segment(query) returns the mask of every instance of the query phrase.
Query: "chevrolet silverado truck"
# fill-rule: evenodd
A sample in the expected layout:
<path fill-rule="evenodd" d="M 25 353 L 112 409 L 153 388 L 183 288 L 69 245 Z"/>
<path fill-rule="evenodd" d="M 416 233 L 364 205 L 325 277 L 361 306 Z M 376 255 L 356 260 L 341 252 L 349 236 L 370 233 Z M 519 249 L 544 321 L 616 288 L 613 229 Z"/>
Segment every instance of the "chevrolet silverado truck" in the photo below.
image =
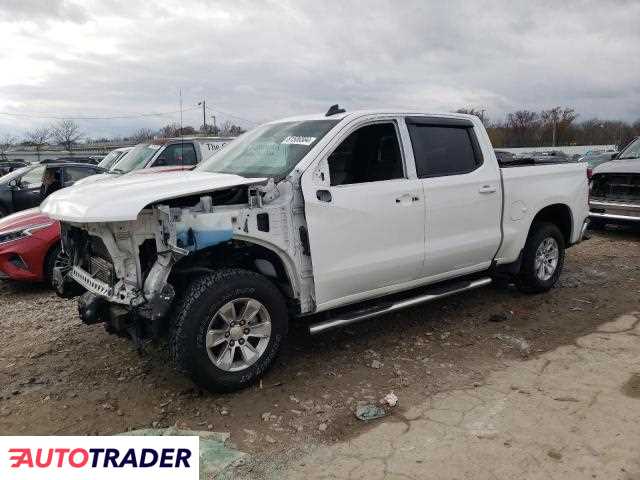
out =
<path fill-rule="evenodd" d="M 125 176 L 98 189 L 86 184 L 51 195 L 42 211 L 61 222 L 63 247 L 73 256 L 73 267 L 67 275 L 56 274 L 60 295 L 72 295 L 81 286 L 85 291 L 79 299 L 80 316 L 86 324 L 104 322 L 109 332 L 128 334 L 134 339 L 166 337 L 178 368 L 211 391 L 231 391 L 250 385 L 269 368 L 286 338 L 289 322 L 304 320 L 313 334 L 489 284 L 495 276 L 508 275 L 526 292 L 545 292 L 554 286 L 562 270 L 566 248 L 580 241 L 586 227 L 588 194 L 586 165 L 577 163 L 500 167 L 483 124 L 474 116 L 396 111 L 364 111 L 348 113 L 334 105 L 325 115 L 302 116 L 268 123 L 246 133 L 192 171 L 143 176 Z"/>

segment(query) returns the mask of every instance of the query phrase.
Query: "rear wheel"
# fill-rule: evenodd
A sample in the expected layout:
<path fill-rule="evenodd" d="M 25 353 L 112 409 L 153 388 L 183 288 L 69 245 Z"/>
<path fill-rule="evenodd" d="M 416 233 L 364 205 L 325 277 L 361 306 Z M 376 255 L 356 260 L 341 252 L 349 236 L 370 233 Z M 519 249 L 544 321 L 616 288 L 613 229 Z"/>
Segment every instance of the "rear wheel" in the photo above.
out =
<path fill-rule="evenodd" d="M 170 345 L 173 357 L 179 369 L 185 371 L 202 387 L 215 392 L 228 392 L 243 388 L 253 383 L 271 367 L 287 334 L 288 316 L 285 301 L 278 289 L 266 277 L 250 271 L 238 269 L 226 269 L 198 278 L 187 288 L 172 329 Z"/>
<path fill-rule="evenodd" d="M 522 263 L 517 279 L 519 289 L 527 293 L 540 293 L 550 290 L 557 282 L 562 270 L 565 256 L 565 248 L 564 237 L 556 225 L 544 222 L 533 224 L 524 248 Z"/>

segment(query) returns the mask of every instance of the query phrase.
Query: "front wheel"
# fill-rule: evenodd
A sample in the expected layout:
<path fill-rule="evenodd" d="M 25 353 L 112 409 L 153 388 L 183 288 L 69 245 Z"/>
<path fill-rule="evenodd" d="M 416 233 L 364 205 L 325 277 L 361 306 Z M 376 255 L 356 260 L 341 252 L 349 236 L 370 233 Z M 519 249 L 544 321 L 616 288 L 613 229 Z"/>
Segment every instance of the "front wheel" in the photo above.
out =
<path fill-rule="evenodd" d="M 541 293 L 550 290 L 557 282 L 563 267 L 565 255 L 565 246 L 564 237 L 556 225 L 545 222 L 533 224 L 526 242 L 523 254 L 521 269 L 517 278 L 517 286 L 526 293 Z"/>
<path fill-rule="evenodd" d="M 59 268 L 63 276 L 70 272 L 72 268 L 72 256 L 63 251 L 61 243 L 59 242 L 53 246 L 48 253 L 45 259 L 44 268 L 44 279 L 47 285 L 55 289 L 57 287 L 54 283 L 54 269 Z"/>
<path fill-rule="evenodd" d="M 215 392 L 229 392 L 243 388 L 255 382 L 273 363 L 286 336 L 288 324 L 288 314 L 283 296 L 273 283 L 265 277 L 250 271 L 238 269 L 224 269 L 197 279 L 189 286 L 177 311 L 177 316 L 172 327 L 170 346 L 173 357 L 179 369 L 185 371 L 202 387 Z"/>

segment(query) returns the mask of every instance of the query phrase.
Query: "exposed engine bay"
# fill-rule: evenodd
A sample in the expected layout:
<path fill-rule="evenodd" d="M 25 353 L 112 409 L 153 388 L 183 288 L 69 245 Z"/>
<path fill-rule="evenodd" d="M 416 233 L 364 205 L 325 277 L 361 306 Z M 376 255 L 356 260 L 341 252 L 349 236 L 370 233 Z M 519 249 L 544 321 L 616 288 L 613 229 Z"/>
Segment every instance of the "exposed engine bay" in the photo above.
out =
<path fill-rule="evenodd" d="M 311 271 L 311 262 L 305 242 L 303 208 L 291 208 L 292 203 L 302 205 L 300 193 L 292 188 L 290 181 L 278 186 L 271 180 L 263 185 L 244 185 L 194 196 L 181 197 L 158 202 L 142 210 L 135 221 L 100 223 L 62 223 L 61 236 L 64 250 L 73 257 L 73 268 L 65 275 L 55 272 L 59 293 L 65 296 L 74 296 L 85 289 L 79 304 L 80 316 L 88 324 L 105 322 L 110 331 L 135 333 L 136 338 L 160 333 L 164 327 L 164 320 L 179 293 L 180 285 L 188 283 L 183 277 L 195 275 L 223 265 L 241 265 L 271 277 L 294 303 L 299 313 L 312 309 L 313 276 L 302 277 L 299 272 Z M 291 232 L 301 232 L 299 237 L 292 236 Z"/>

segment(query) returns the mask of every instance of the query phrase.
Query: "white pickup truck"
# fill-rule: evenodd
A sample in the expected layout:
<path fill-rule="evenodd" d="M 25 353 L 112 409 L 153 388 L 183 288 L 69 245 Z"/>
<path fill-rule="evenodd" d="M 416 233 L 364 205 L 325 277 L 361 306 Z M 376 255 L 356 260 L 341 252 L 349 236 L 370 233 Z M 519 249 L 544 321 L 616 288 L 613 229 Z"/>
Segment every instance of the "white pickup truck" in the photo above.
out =
<path fill-rule="evenodd" d="M 110 332 L 129 332 L 136 341 L 151 336 L 168 336 L 175 363 L 199 384 L 213 391 L 229 391 L 249 385 L 271 366 L 285 338 L 289 322 L 306 316 L 312 334 L 488 284 L 497 275 L 509 275 L 526 292 L 543 292 L 553 287 L 561 273 L 566 248 L 581 240 L 588 216 L 588 188 L 585 164 L 570 163 L 500 168 L 483 124 L 474 116 L 383 111 L 345 112 L 335 106 L 326 114 L 291 118 L 265 124 L 243 135 L 193 171 L 125 177 L 95 189 L 91 184 L 63 190 L 49 197 L 42 210 L 62 222 L 63 247 L 74 256 L 74 266 L 68 275 L 57 274 L 60 294 L 71 295 L 80 285 L 85 292 L 78 303 L 85 324 L 104 322 Z"/>

